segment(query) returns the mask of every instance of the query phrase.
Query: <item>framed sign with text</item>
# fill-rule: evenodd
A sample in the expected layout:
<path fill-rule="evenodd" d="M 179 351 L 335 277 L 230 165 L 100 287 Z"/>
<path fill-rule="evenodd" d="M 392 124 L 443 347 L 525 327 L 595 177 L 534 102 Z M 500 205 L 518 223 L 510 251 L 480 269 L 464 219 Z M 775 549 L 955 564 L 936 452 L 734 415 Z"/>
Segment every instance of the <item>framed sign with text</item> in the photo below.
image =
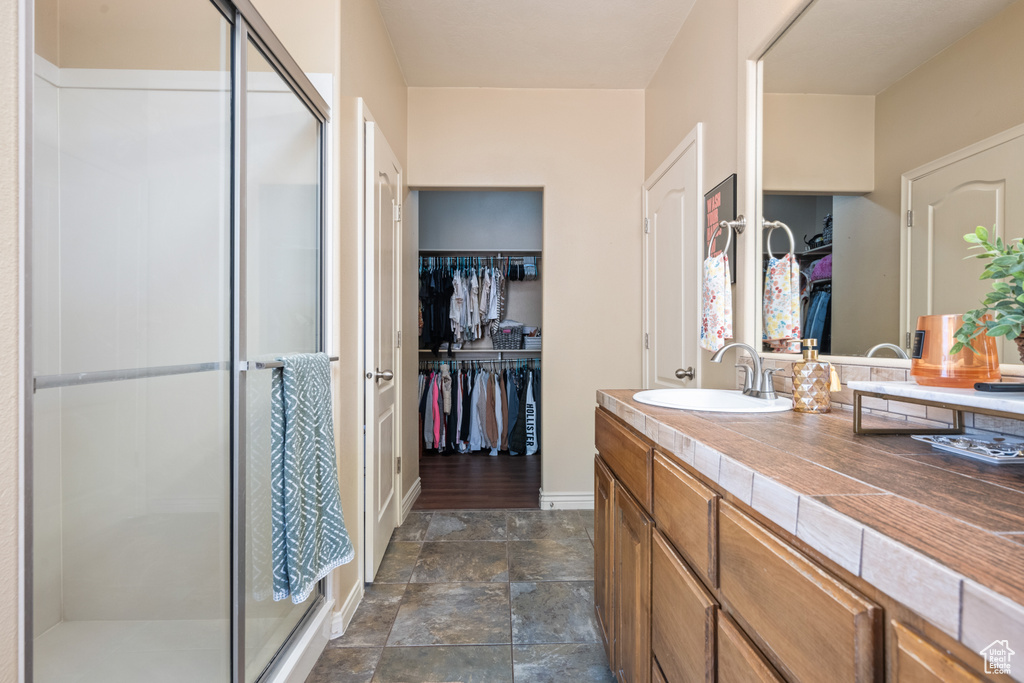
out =
<path fill-rule="evenodd" d="M 736 216 L 736 174 L 732 174 L 709 192 L 704 195 L 705 205 L 704 237 L 702 241 L 704 251 L 702 259 L 708 255 L 708 244 L 713 239 L 713 244 L 710 250 L 712 256 L 720 254 L 729 240 L 728 230 L 719 231 L 715 235 L 719 221 L 728 220 L 734 220 Z M 728 256 L 732 283 L 736 283 L 736 264 L 737 242 L 734 234 Z"/>

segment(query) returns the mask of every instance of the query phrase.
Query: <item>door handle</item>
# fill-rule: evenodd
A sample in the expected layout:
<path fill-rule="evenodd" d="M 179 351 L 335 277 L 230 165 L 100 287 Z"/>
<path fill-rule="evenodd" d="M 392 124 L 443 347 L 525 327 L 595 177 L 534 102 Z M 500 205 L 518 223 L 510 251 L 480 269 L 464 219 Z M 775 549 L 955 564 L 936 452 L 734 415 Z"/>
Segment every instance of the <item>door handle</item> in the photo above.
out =
<path fill-rule="evenodd" d="M 378 368 L 375 373 L 368 372 L 366 376 L 368 380 L 369 379 L 373 379 L 377 384 L 382 378 L 386 381 L 391 381 L 394 377 L 394 373 L 390 370 L 386 370 L 382 371 Z"/>
<path fill-rule="evenodd" d="M 676 378 L 681 380 L 685 379 L 692 380 L 695 378 L 695 369 L 691 366 L 684 370 L 680 368 L 675 371 Z"/>

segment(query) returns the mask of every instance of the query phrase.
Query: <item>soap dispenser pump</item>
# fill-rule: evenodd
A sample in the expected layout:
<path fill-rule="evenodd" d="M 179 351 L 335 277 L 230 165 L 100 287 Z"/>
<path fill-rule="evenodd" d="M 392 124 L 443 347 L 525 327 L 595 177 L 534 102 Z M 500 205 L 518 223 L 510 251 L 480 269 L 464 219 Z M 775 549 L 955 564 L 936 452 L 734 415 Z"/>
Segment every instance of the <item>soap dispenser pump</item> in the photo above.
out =
<path fill-rule="evenodd" d="M 802 339 L 801 344 L 803 359 L 793 364 L 793 391 L 794 411 L 804 413 L 827 413 L 831 411 L 831 391 L 841 389 L 838 374 L 833 366 L 829 363 L 818 359 L 818 339 Z"/>

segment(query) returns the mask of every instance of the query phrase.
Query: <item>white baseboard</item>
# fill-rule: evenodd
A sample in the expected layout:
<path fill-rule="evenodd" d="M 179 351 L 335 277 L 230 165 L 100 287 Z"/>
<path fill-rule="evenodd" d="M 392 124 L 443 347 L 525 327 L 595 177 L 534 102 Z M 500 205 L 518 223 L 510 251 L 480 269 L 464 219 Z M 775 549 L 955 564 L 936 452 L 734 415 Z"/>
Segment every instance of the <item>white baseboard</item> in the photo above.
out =
<path fill-rule="evenodd" d="M 421 480 L 418 476 L 410 489 L 403 498 L 400 523 L 404 523 L 412 509 L 414 504 L 420 495 L 422 489 L 421 484 Z"/>
<path fill-rule="evenodd" d="M 365 590 L 362 582 L 358 581 L 352 588 L 337 612 L 334 613 L 331 625 L 330 634 L 331 639 L 341 636 L 345 631 L 350 623 L 364 595 Z"/>
<path fill-rule="evenodd" d="M 304 683 L 327 645 L 331 626 L 331 615 L 334 605 L 334 600 L 326 600 L 314 616 L 308 628 L 288 652 L 280 657 L 263 679 L 267 683 Z"/>
<path fill-rule="evenodd" d="M 594 509 L 594 491 L 555 493 L 546 493 L 541 488 L 540 497 L 540 506 L 542 510 L 557 509 Z"/>

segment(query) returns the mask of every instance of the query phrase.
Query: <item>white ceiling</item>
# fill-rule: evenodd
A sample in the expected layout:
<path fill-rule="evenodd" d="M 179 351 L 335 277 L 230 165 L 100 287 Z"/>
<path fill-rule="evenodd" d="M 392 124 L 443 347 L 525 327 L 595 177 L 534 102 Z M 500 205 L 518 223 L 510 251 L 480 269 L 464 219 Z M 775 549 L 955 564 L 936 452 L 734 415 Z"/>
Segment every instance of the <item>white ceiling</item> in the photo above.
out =
<path fill-rule="evenodd" d="M 818 0 L 782 37 L 764 59 L 765 92 L 802 93 L 876 95 L 1011 4 L 1015 0 Z"/>
<path fill-rule="evenodd" d="M 438 87 L 575 88 L 645 89 L 693 6 L 693 0 L 457 0 L 377 0 L 408 86 Z"/>

